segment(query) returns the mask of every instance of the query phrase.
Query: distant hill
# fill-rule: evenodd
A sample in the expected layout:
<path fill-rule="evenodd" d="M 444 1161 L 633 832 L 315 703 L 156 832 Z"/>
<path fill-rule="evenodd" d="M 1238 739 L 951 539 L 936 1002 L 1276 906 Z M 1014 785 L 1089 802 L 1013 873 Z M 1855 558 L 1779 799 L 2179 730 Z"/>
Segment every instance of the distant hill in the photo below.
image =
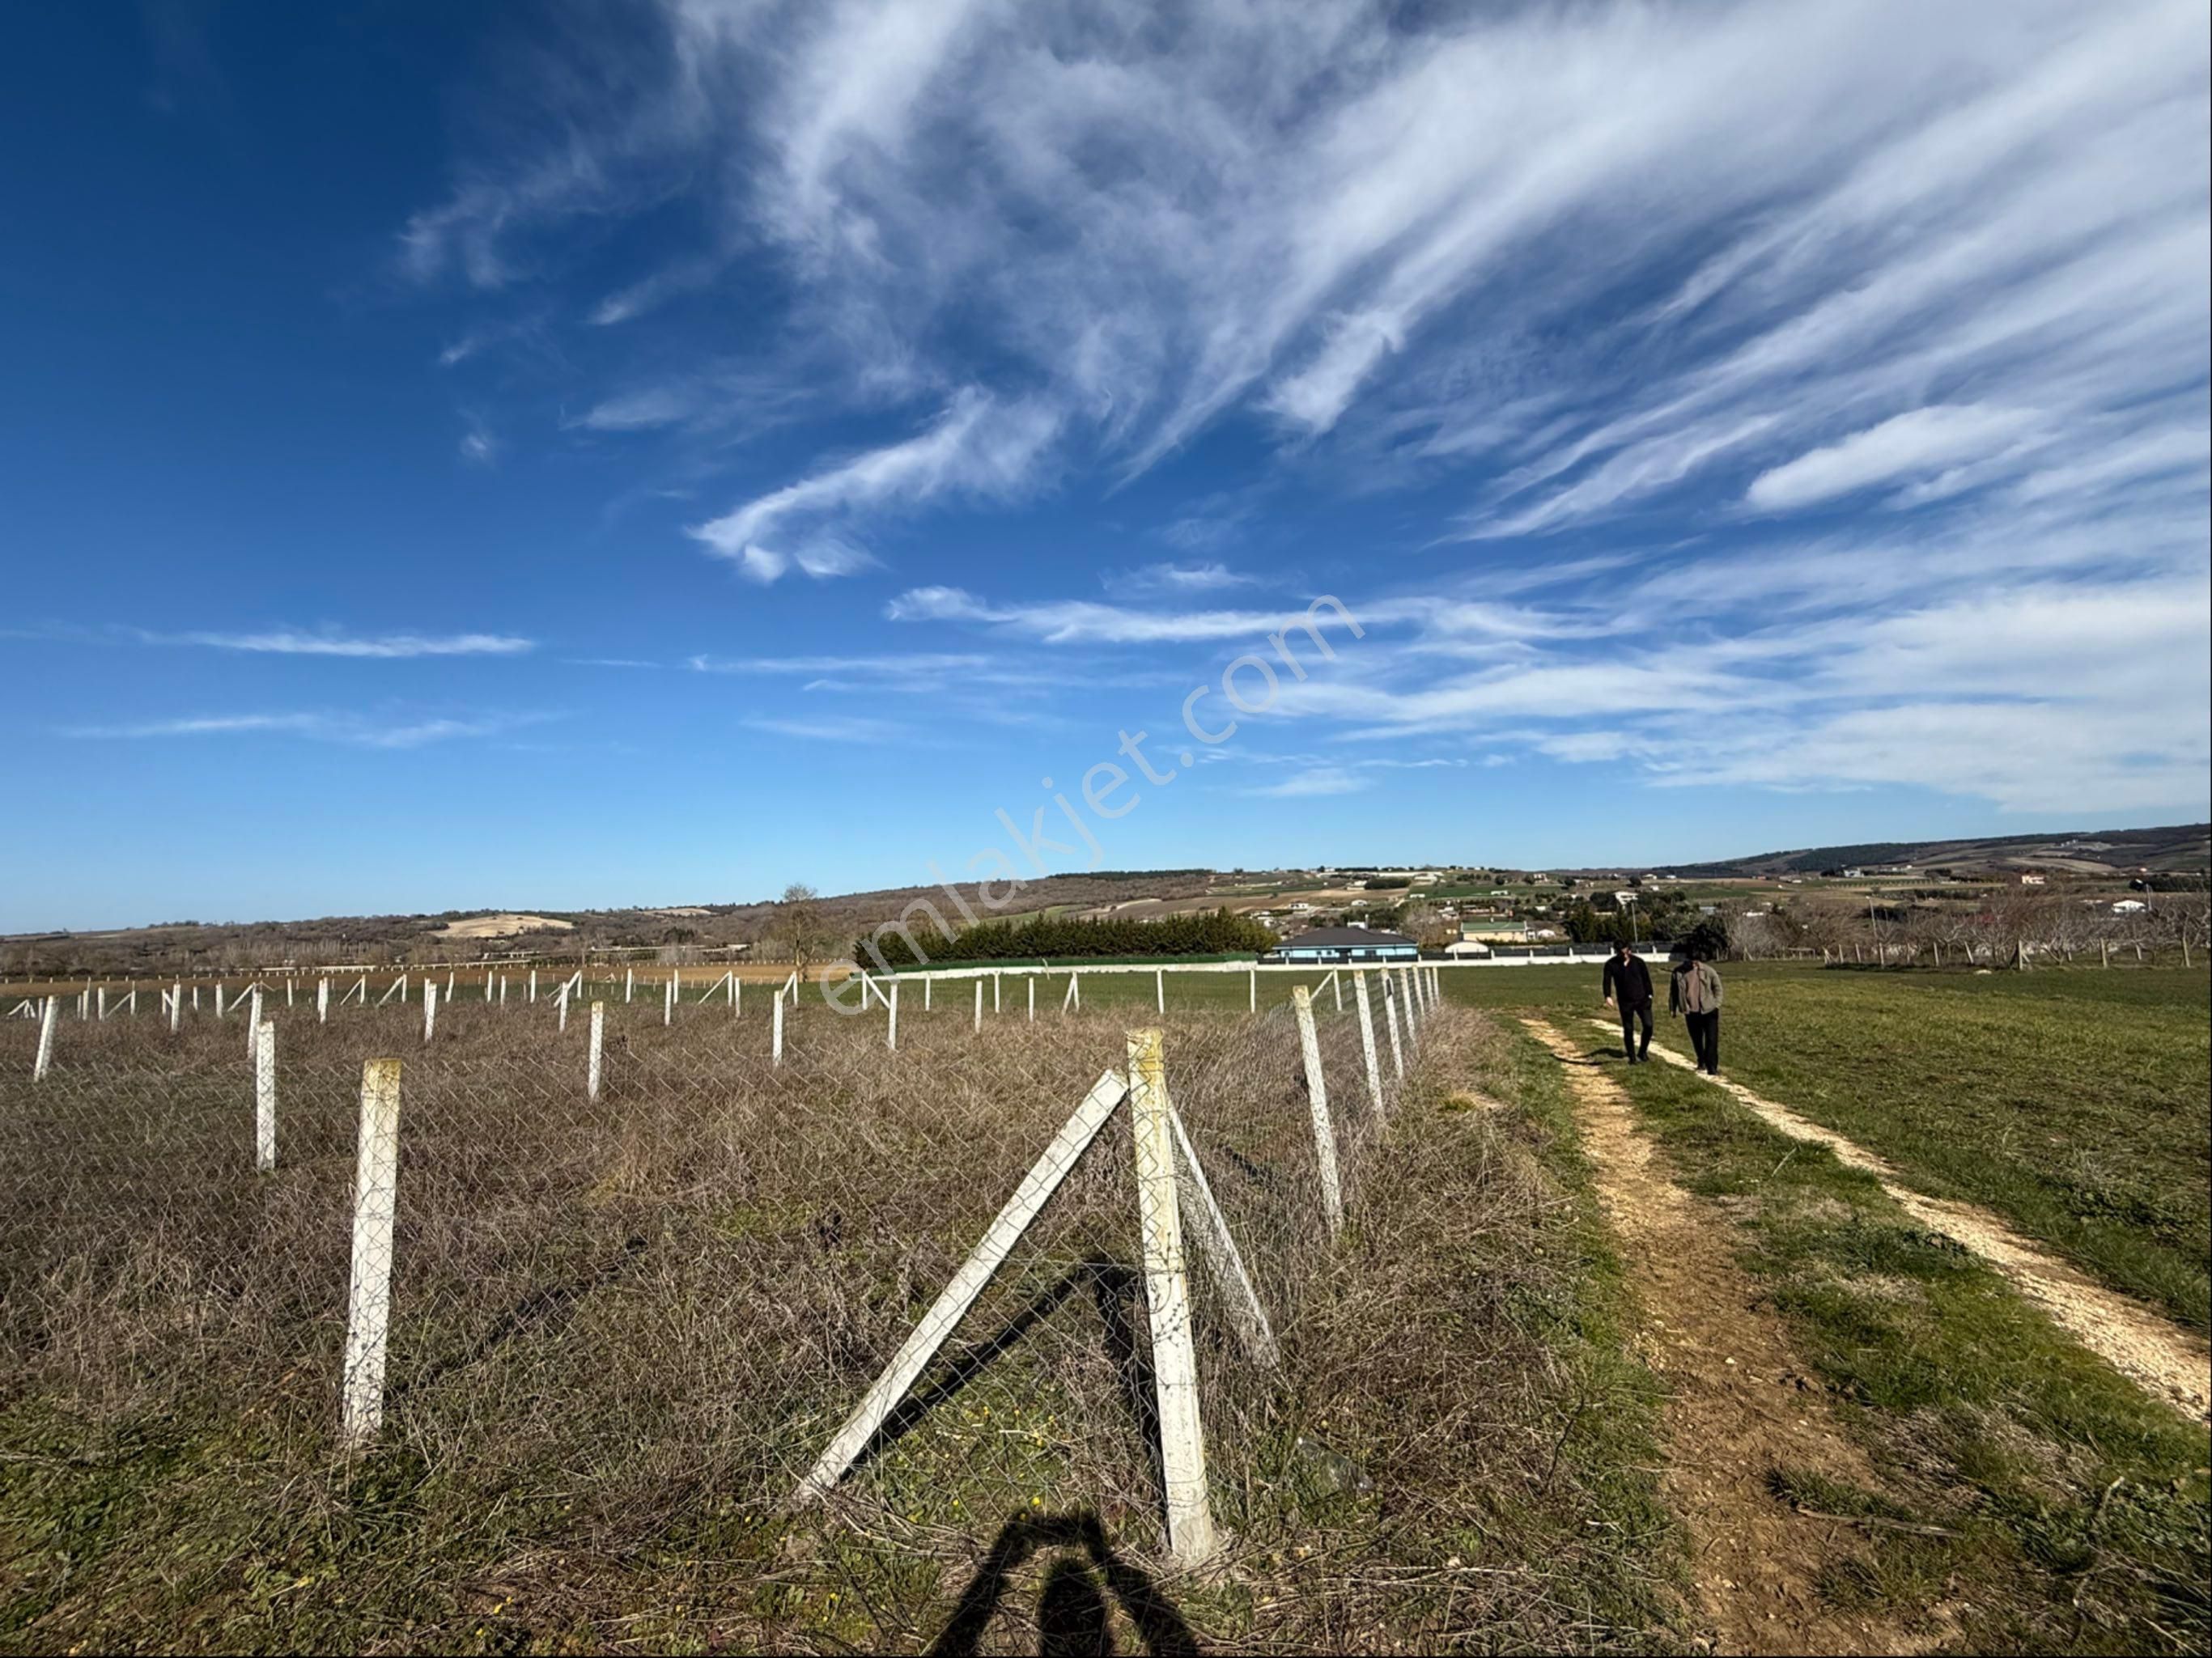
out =
<path fill-rule="evenodd" d="M 1815 872 L 1826 869 L 1910 863 L 1917 867 L 2008 868 L 2032 866 L 2075 870 L 2083 873 L 2129 872 L 2143 866 L 2155 872 L 2203 872 L 2212 865 L 2212 824 L 2199 823 L 2155 828 L 2052 832 L 1961 840 L 1857 843 L 1771 852 L 1743 858 L 1672 866 L 1673 872 L 1697 878 Z"/>

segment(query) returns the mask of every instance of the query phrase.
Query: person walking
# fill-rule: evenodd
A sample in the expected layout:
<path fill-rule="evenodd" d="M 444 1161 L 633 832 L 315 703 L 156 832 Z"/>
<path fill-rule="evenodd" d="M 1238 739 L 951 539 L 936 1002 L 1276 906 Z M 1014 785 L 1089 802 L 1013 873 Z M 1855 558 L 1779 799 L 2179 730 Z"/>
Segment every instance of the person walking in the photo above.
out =
<path fill-rule="evenodd" d="M 1620 1017 L 1624 1050 L 1630 1063 L 1648 1061 L 1652 1030 L 1653 987 L 1647 967 L 1629 940 L 1614 940 L 1614 954 L 1604 965 L 1601 986 L 1607 1006 L 1616 1008 Z M 1641 1046 L 1636 1042 L 1636 1024 L 1641 1019 Z"/>
<path fill-rule="evenodd" d="M 1720 975 L 1710 963 L 1686 951 L 1670 975 L 1669 1011 L 1684 1017 L 1698 1067 L 1707 1075 L 1719 1076 L 1718 1047 L 1723 987 Z"/>

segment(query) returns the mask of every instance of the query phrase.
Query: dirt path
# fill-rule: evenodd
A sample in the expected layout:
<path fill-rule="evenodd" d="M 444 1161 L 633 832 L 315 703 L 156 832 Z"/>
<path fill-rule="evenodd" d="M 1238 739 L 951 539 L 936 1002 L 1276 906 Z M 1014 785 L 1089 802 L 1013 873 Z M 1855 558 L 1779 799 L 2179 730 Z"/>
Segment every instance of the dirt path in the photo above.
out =
<path fill-rule="evenodd" d="M 1683 1055 L 1655 1042 L 1650 1050 L 1656 1057 L 1722 1089 L 1783 1133 L 1828 1147 L 1843 1163 L 1874 1175 L 1895 1202 L 1923 1226 L 1947 1236 L 1987 1261 L 2078 1341 L 2152 1394 L 2203 1420 L 2212 1412 L 2212 1346 L 2152 1309 L 2093 1279 L 2011 1230 L 1995 1213 L 1973 1204 L 1926 1196 L 1902 1184 L 1896 1168 L 1845 1138 L 1727 1078 L 1706 1078 Z M 1615 1028 L 1607 1021 L 1592 1021 L 1610 1032 Z"/>
<path fill-rule="evenodd" d="M 1869 1489 L 1878 1483 L 1863 1453 L 1840 1434 L 1779 1321 L 1733 1259 L 1726 1221 L 1676 1186 L 1636 1123 L 1626 1094 L 1574 1043 L 1541 1018 L 1523 1023 L 1566 1066 L 1579 1129 L 1647 1324 L 1638 1345 L 1667 1387 L 1665 1491 L 1692 1536 L 1695 1589 L 1723 1653 L 1914 1653 L 1926 1645 L 1887 1619 L 1833 1610 L 1817 1590 L 1822 1575 L 1846 1560 L 1869 1558 L 1867 1544 L 1846 1526 L 1798 1513 L 1773 1493 L 1771 1477 L 1780 1467 L 1810 1472 Z"/>

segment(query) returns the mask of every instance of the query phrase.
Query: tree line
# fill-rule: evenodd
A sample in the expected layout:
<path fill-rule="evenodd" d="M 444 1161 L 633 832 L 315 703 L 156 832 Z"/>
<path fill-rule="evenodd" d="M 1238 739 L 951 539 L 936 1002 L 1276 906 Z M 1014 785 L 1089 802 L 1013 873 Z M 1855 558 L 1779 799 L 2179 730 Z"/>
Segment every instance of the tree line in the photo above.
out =
<path fill-rule="evenodd" d="M 1262 924 L 1225 909 L 1176 914 L 1152 920 L 1039 915 L 975 924 L 948 936 L 932 928 L 918 929 L 912 938 L 902 930 L 866 934 L 854 941 L 851 954 L 857 962 L 880 960 L 890 969 L 952 962 L 1259 954 L 1275 946 L 1277 936 Z"/>

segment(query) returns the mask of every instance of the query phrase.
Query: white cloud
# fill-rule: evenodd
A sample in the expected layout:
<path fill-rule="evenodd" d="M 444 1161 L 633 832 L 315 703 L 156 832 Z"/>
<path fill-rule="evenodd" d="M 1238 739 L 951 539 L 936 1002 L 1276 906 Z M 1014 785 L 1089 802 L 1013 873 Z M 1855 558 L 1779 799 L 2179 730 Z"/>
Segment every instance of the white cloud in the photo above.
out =
<path fill-rule="evenodd" d="M 894 722 L 866 717 L 828 715 L 800 717 L 764 717 L 748 719 L 744 722 L 749 728 L 805 741 L 878 745 L 912 740 L 909 728 Z"/>
<path fill-rule="evenodd" d="M 945 497 L 1003 499 L 1020 492 L 1057 426 L 1056 416 L 1035 403 L 1001 404 L 986 394 L 970 390 L 957 396 L 937 423 L 916 438 L 870 451 L 752 501 L 690 531 L 720 556 L 733 560 L 752 580 L 770 584 L 794 566 L 817 579 L 852 574 L 876 561 L 837 528 L 866 509 L 911 508 Z"/>
<path fill-rule="evenodd" d="M 121 740 L 264 735 L 279 735 L 373 749 L 404 750 L 450 740 L 491 737 L 550 717 L 544 714 L 381 719 L 346 713 L 295 712 L 191 717 L 125 725 L 71 728 L 62 734 L 76 738 Z"/>
<path fill-rule="evenodd" d="M 1195 593 L 1261 585 L 1262 579 L 1252 574 L 1232 571 L 1218 562 L 1157 562 L 1127 570 L 1105 572 L 1101 576 L 1102 584 L 1112 590 L 1130 593 L 1167 592 Z"/>
<path fill-rule="evenodd" d="M 1772 511 L 1788 510 L 1821 502 L 1871 486 L 1924 477 L 2015 445 L 2036 424 L 2033 411 L 1978 405 L 1936 405 L 1905 412 L 1759 474 L 1747 490 L 1746 500 L 1751 507 Z"/>
<path fill-rule="evenodd" d="M 1296 799 L 1341 795 L 1360 793 L 1371 786 L 1372 780 L 1340 768 L 1322 768 L 1298 773 L 1278 783 L 1246 791 L 1255 797 Z"/>
<path fill-rule="evenodd" d="M 242 653 L 382 659 L 476 655 L 517 655 L 534 650 L 536 642 L 526 637 L 479 633 L 442 635 L 408 634 L 358 636 L 336 630 L 310 631 L 289 628 L 277 628 L 253 633 L 196 631 L 168 633 L 143 629 L 129 629 L 133 636 L 149 644 L 208 647 Z"/>

